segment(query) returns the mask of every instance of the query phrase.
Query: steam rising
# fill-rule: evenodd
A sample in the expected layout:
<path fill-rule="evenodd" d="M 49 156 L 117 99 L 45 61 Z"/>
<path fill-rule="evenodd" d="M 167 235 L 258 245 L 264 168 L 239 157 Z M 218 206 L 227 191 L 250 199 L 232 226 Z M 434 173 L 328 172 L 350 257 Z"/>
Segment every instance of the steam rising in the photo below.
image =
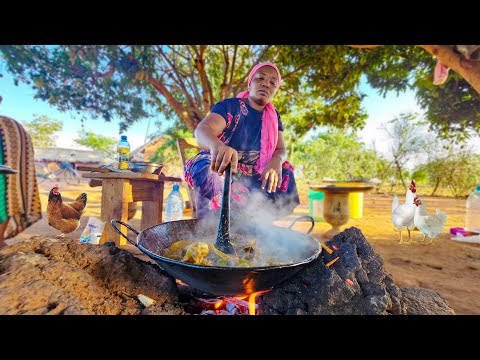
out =
<path fill-rule="evenodd" d="M 319 244 L 312 240 L 308 235 L 285 228 L 273 225 L 274 221 L 289 212 L 286 208 L 283 215 L 277 210 L 284 207 L 288 201 L 283 204 L 279 204 L 279 200 L 274 204 L 272 200 L 267 200 L 263 194 L 257 191 L 251 191 L 247 205 L 241 206 L 231 199 L 230 216 L 230 236 L 239 235 L 246 240 L 255 239 L 256 243 L 255 249 L 256 253 L 255 266 L 265 266 L 295 264 L 304 261 L 315 253 L 318 249 Z M 219 220 L 220 210 L 211 212 L 199 221 L 193 233 L 187 238 L 197 241 L 202 241 L 210 243 L 215 243 Z M 212 235 L 206 237 L 206 233 Z"/>

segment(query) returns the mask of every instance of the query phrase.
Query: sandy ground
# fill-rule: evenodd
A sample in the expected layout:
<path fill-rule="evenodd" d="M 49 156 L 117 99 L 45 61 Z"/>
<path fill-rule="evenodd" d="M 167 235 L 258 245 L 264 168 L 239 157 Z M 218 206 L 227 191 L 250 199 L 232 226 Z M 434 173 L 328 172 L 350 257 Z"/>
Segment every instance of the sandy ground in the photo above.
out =
<path fill-rule="evenodd" d="M 364 199 L 364 213 L 362 219 L 351 219 L 344 228 L 354 226 L 359 228 L 378 253 L 384 258 L 386 268 L 393 276 L 397 286 L 420 287 L 433 290 L 440 294 L 458 314 L 480 314 L 480 257 L 480 244 L 475 244 L 453 241 L 449 232 L 450 227 L 464 227 L 466 199 L 421 196 L 430 214 L 437 208 L 447 212 L 447 221 L 442 233 L 434 239 L 433 245 L 424 245 L 419 242 L 409 245 L 398 245 L 399 234 L 391 222 L 391 204 L 393 198 L 391 194 L 382 194 L 366 193 Z M 100 217 L 101 187 L 90 188 L 85 178 L 79 185 L 70 185 L 59 183 L 61 192 L 65 202 L 71 201 L 82 192 L 86 192 L 88 196 L 88 203 L 79 229 L 67 236 L 78 240 L 90 216 Z M 7 240 L 9 245 L 37 235 L 59 235 L 59 231 L 48 226 L 44 212 L 44 218 L 14 238 Z M 46 211 L 48 193 L 53 185 L 53 182 L 45 181 L 40 185 L 42 209 Z M 317 239 L 322 240 L 322 234 L 331 227 L 326 222 L 317 222 L 311 235 Z M 294 216 L 308 215 L 308 205 L 305 198 L 296 210 Z M 140 224 L 141 210 L 140 205 L 136 215 L 130 222 L 133 227 L 138 229 Z M 131 245 L 124 247 L 148 261 L 149 259 Z M 308 223 L 297 223 L 293 229 L 300 231 L 307 231 Z M 418 232 L 412 232 L 414 240 L 421 240 L 423 236 Z M 277 225 L 289 225 L 291 221 L 284 221 Z M 402 202 L 405 194 L 397 194 Z M 190 217 L 186 212 L 185 217 Z"/>

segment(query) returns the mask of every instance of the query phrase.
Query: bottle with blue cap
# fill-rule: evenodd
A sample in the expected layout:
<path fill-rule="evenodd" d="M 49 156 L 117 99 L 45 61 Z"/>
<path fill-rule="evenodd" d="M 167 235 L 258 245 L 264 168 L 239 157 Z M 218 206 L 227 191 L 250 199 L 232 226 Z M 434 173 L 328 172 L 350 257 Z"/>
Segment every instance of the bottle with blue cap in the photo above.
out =
<path fill-rule="evenodd" d="M 123 135 L 122 135 L 120 141 L 117 146 L 118 162 L 118 169 L 123 170 L 128 170 L 129 168 L 130 146 L 127 140 L 127 136 Z"/>
<path fill-rule="evenodd" d="M 476 190 L 469 195 L 467 199 L 466 208 L 466 218 L 465 229 L 469 231 L 476 232 L 480 234 L 480 185 L 477 185 Z"/>
<path fill-rule="evenodd" d="M 168 196 L 166 200 L 165 217 L 165 222 L 172 221 L 180 220 L 183 218 L 184 206 L 184 202 L 183 197 L 179 190 L 179 185 L 175 184 L 172 190 Z"/>

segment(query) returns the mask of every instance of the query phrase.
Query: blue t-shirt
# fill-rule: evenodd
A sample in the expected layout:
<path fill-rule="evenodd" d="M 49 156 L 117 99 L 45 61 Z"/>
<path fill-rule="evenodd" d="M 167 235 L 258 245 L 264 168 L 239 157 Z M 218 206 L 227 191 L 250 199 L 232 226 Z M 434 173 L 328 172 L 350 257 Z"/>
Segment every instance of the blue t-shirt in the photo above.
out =
<path fill-rule="evenodd" d="M 282 187 L 279 191 L 268 193 L 261 187 L 262 183 L 259 179 L 261 174 L 257 173 L 254 167 L 260 155 L 262 121 L 263 111 L 254 110 L 244 99 L 230 98 L 219 102 L 213 107 L 212 112 L 218 114 L 226 120 L 226 128 L 217 136 L 222 142 L 238 151 L 238 159 L 237 176 L 232 183 L 232 205 L 239 204 L 244 204 L 248 197 L 246 193 L 253 191 L 259 192 L 265 196 L 266 200 L 272 200 L 273 206 L 291 212 L 293 208 L 299 204 L 298 194 L 292 170 L 282 167 Z M 211 156 L 208 150 L 203 150 L 187 161 L 184 169 L 186 182 L 195 189 L 197 218 L 202 218 L 208 214 L 211 209 L 219 209 L 224 181 L 218 174 L 210 170 Z M 277 111 L 278 125 L 278 130 L 283 131 L 281 120 Z"/>
<path fill-rule="evenodd" d="M 239 151 L 260 151 L 261 130 L 263 111 L 259 111 L 251 107 L 245 100 L 238 98 L 229 98 L 215 104 L 211 112 L 221 115 L 228 124 L 221 134 L 220 139 L 227 145 Z M 280 116 L 277 111 L 278 123 L 278 130 L 283 132 L 283 128 Z"/>

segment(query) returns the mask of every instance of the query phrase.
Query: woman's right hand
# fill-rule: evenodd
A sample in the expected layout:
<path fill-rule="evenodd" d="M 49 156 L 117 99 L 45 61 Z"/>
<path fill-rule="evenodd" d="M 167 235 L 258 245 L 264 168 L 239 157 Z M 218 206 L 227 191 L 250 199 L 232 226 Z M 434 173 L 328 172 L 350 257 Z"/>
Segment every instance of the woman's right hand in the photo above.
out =
<path fill-rule="evenodd" d="M 225 170 L 229 163 L 231 163 L 232 174 L 237 172 L 238 156 L 238 152 L 234 148 L 227 146 L 222 143 L 222 144 L 214 147 L 210 149 L 211 159 L 211 170 L 218 173 L 221 176 Z"/>

